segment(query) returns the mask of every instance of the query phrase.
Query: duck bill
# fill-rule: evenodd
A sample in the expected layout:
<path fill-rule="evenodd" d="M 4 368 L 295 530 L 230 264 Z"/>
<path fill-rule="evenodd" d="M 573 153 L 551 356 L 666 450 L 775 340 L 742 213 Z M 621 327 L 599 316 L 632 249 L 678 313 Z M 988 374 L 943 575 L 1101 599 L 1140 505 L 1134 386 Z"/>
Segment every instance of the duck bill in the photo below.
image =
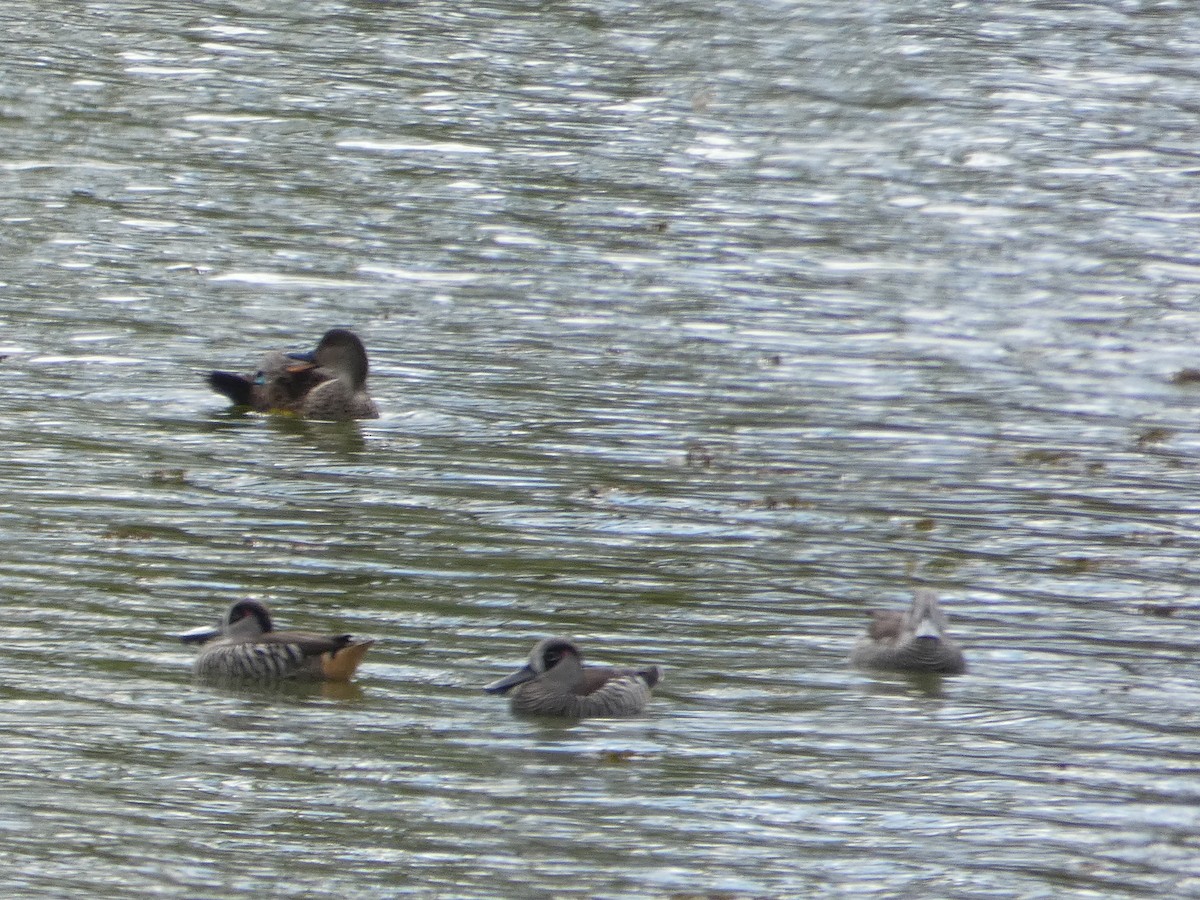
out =
<path fill-rule="evenodd" d="M 924 617 L 918 624 L 914 631 L 915 637 L 922 639 L 935 640 L 940 640 L 942 636 L 941 631 L 937 623 L 930 618 Z"/>
<path fill-rule="evenodd" d="M 297 360 L 303 362 L 310 363 L 315 365 L 316 361 L 316 350 L 303 352 L 290 352 L 286 354 L 286 358 Z"/>
<path fill-rule="evenodd" d="M 484 687 L 485 692 L 493 694 L 502 694 L 515 687 L 536 678 L 538 674 L 527 664 L 520 669 Z"/>
<path fill-rule="evenodd" d="M 375 640 L 365 640 L 345 647 L 333 653 L 322 654 L 321 661 L 322 674 L 326 680 L 335 681 L 350 681 L 367 651 L 373 644 Z"/>
<path fill-rule="evenodd" d="M 201 626 L 175 635 L 182 643 L 189 644 L 202 644 L 220 635 L 222 630 L 216 626 Z"/>

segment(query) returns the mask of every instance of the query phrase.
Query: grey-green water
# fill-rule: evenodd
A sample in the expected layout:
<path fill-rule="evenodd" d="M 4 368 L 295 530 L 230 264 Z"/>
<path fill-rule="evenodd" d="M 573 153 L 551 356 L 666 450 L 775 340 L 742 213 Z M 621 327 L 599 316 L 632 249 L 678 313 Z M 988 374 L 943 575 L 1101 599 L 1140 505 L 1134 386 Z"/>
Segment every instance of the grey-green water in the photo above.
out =
<path fill-rule="evenodd" d="M 1200 895 L 1197 550 L 1200 545 L 1200 390 L 1170 380 L 1197 360 L 1200 21 L 1187 3 L 674 3 L 94 2 L 53 6 L 16 0 L 0 10 L 0 353 L 0 562 L 5 660 L 0 688 L 0 823 L 8 896 L 1166 897 Z M 379 640 L 350 689 L 217 690 L 192 683 L 189 651 L 168 638 L 247 594 L 268 600 L 282 625 L 358 633 Z M 305 348 L 332 324 L 354 326 L 369 346 L 381 420 L 338 426 L 232 414 L 201 382 L 208 368 L 250 368 L 266 348 Z M 478 688 L 518 663 L 539 635 L 574 634 L 597 661 L 662 663 L 667 679 L 645 717 L 556 727 L 516 719 Z M 870 605 L 901 605 L 916 582 L 937 586 L 973 668 L 937 687 L 850 671 L 844 661 Z"/>

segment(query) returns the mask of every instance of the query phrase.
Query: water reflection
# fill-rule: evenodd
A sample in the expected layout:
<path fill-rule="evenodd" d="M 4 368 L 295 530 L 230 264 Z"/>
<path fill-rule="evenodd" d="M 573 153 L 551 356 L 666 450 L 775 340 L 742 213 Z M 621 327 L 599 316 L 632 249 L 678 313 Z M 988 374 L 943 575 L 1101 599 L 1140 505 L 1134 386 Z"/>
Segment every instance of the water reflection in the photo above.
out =
<path fill-rule="evenodd" d="M 267 701 L 286 705 L 302 704 L 318 699 L 342 702 L 362 700 L 364 696 L 361 686 L 356 682 L 285 679 L 264 680 L 259 682 L 235 681 L 216 681 L 211 680 L 197 680 L 195 690 L 217 696 L 253 701 Z"/>

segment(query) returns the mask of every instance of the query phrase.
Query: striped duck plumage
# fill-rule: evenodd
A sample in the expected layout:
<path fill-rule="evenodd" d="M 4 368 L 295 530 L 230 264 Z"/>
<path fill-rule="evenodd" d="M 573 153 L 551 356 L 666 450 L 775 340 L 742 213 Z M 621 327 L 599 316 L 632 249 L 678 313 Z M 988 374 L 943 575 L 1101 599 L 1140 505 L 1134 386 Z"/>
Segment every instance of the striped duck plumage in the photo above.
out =
<path fill-rule="evenodd" d="M 922 588 L 915 591 L 913 601 L 907 610 L 873 611 L 867 634 L 860 638 L 851 654 L 850 661 L 856 666 L 897 671 L 945 674 L 960 674 L 966 670 L 965 658 L 959 644 L 946 635 L 946 619 L 932 590 Z"/>
<path fill-rule="evenodd" d="M 212 680 L 264 680 L 297 679 L 349 681 L 374 640 L 356 640 L 350 635 L 324 635 L 299 631 L 275 631 L 267 606 L 259 601 L 248 599 L 235 602 L 217 626 L 196 628 L 178 636 L 184 642 L 204 645 L 194 664 L 194 671 L 201 678 Z"/>
<path fill-rule="evenodd" d="M 660 681 L 661 671 L 656 665 L 645 668 L 616 668 L 604 666 L 585 666 L 577 643 L 563 638 L 547 638 L 536 643 L 525 666 L 483 688 L 489 693 L 509 694 L 512 710 L 520 714 L 575 718 L 632 716 L 641 713 L 651 698 L 651 689 Z"/>
<path fill-rule="evenodd" d="M 367 392 L 368 360 L 363 342 L 351 331 L 339 328 L 327 331 L 313 351 L 304 353 L 271 352 L 264 356 L 258 370 L 251 376 L 213 370 L 208 377 L 210 387 L 230 399 L 235 405 L 249 407 L 255 411 L 289 413 L 310 419 L 339 420 L 377 418 L 380 411 Z"/>

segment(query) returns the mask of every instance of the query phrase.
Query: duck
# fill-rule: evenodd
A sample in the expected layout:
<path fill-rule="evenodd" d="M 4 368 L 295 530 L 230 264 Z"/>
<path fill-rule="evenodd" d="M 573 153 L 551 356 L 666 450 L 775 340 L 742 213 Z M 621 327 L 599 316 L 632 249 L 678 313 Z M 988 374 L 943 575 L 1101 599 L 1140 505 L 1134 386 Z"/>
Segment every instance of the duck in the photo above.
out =
<path fill-rule="evenodd" d="M 958 643 L 946 635 L 946 620 L 934 591 L 922 588 L 915 591 L 911 606 L 905 611 L 895 610 L 871 611 L 872 620 L 865 635 L 858 640 L 850 656 L 851 663 L 859 667 L 916 673 L 961 674 L 966 670 L 965 656 Z"/>
<path fill-rule="evenodd" d="M 312 351 L 287 353 L 277 351 L 266 353 L 253 376 L 213 370 L 208 376 L 208 385 L 236 405 L 248 407 L 256 411 L 289 413 L 309 419 L 334 421 L 379 418 L 379 409 L 367 392 L 368 361 L 364 344 L 354 332 L 339 327 L 326 332 Z"/>
<path fill-rule="evenodd" d="M 194 673 L 202 679 L 223 681 L 301 679 L 311 680 L 350 681 L 373 640 L 355 640 L 350 634 L 326 635 L 300 631 L 276 631 L 266 604 L 253 599 L 245 599 L 233 603 L 217 626 L 203 626 L 177 635 L 183 643 L 204 645 L 194 663 Z"/>
<path fill-rule="evenodd" d="M 541 640 L 534 646 L 525 665 L 512 673 L 484 687 L 484 691 L 493 694 L 509 694 L 512 711 L 517 714 L 568 718 L 633 716 L 641 713 L 650 700 L 652 690 L 662 677 L 659 666 L 643 668 L 618 668 L 603 666 L 584 666 L 582 653 L 577 643 L 565 638 L 553 637 Z"/>

